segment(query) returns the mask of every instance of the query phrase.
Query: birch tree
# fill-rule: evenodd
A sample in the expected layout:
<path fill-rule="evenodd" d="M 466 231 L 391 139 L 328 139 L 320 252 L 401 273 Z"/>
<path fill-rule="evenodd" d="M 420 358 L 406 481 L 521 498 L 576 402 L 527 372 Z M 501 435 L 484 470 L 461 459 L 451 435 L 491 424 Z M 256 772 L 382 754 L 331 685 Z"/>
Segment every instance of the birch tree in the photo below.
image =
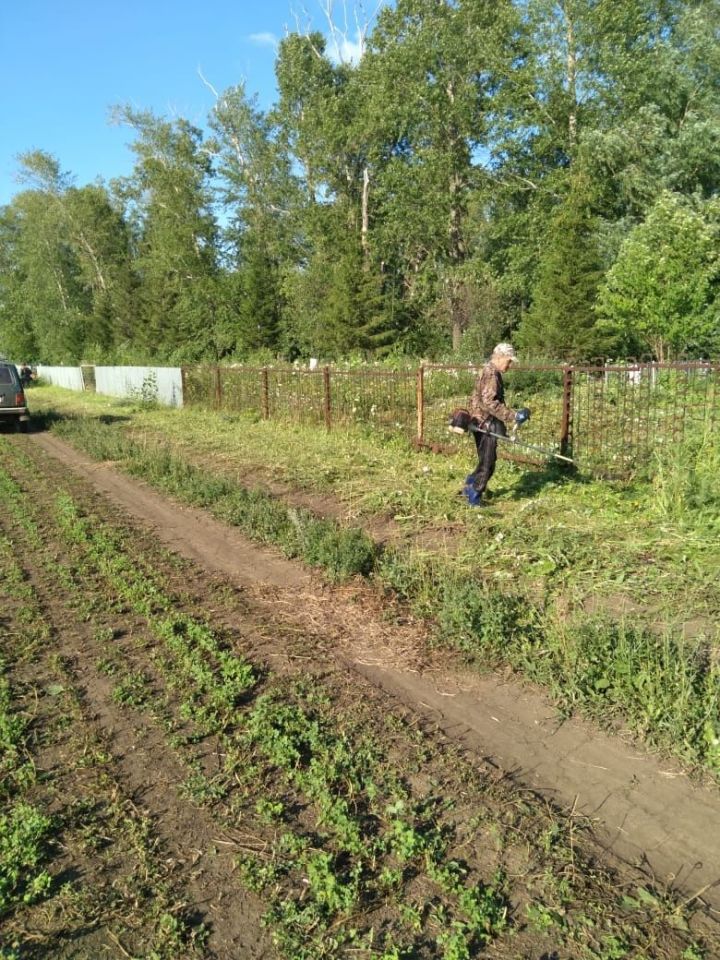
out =
<path fill-rule="evenodd" d="M 218 273 L 217 252 L 217 227 L 212 206 L 211 187 L 212 155 L 203 142 L 202 132 L 184 119 L 166 120 L 146 111 L 136 111 L 128 107 L 117 107 L 114 112 L 114 121 L 129 124 L 136 134 L 131 147 L 137 158 L 132 175 L 119 185 L 134 221 L 137 248 L 135 267 L 142 279 L 140 290 L 138 338 L 144 349 L 154 351 L 158 359 L 189 360 L 216 354 Z"/>
<path fill-rule="evenodd" d="M 447 298 L 452 343 L 457 348 L 463 331 L 462 286 L 466 281 L 465 264 L 469 256 L 468 209 L 472 197 L 488 177 L 484 159 L 489 150 L 490 117 L 494 94 L 509 70 L 510 38 L 513 13 L 509 3 L 495 3 L 435 0 L 400 0 L 395 8 L 384 9 L 368 42 L 365 87 L 372 92 L 368 107 L 377 117 L 377 137 L 383 160 L 378 165 L 376 200 L 378 208 L 377 243 L 386 261 L 399 260 L 410 300 Z"/>

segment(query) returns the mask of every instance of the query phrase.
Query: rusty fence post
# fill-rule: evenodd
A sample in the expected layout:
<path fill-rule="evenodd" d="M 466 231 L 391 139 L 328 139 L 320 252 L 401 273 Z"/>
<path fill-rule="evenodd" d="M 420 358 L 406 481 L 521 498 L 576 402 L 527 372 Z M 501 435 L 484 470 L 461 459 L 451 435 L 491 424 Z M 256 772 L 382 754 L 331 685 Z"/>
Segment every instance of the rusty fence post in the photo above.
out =
<path fill-rule="evenodd" d="M 214 377 L 214 383 L 215 405 L 218 410 L 222 407 L 222 386 L 220 372 L 220 366 L 215 364 Z"/>
<path fill-rule="evenodd" d="M 573 387 L 573 368 L 570 366 L 563 366 L 562 394 L 562 410 L 560 434 L 560 451 L 562 456 L 568 456 L 571 448 L 572 403 Z"/>
<path fill-rule="evenodd" d="M 270 414 L 269 407 L 269 379 L 268 368 L 264 367 L 261 371 L 261 412 L 262 418 L 266 420 L 269 419 Z"/>
<path fill-rule="evenodd" d="M 324 406 L 324 415 L 325 425 L 327 430 L 331 430 L 331 392 L 330 369 L 326 364 L 323 369 Z"/>
<path fill-rule="evenodd" d="M 185 366 L 180 366 L 181 384 L 181 406 L 187 406 L 187 375 Z"/>
<path fill-rule="evenodd" d="M 417 418 L 417 439 L 418 443 L 422 443 L 424 435 L 424 366 L 422 365 L 417 369 L 416 382 L 416 396 Z"/>

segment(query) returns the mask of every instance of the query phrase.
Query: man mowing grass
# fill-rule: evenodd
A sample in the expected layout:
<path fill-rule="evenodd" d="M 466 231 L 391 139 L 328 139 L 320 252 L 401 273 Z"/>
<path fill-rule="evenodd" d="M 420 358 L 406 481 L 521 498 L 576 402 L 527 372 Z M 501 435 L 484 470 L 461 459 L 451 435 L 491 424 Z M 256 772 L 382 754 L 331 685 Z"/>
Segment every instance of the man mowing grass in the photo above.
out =
<path fill-rule="evenodd" d="M 471 416 L 471 430 L 474 436 L 478 455 L 478 466 L 466 479 L 462 493 L 472 507 L 481 507 L 485 505 L 486 488 L 494 472 L 496 464 L 498 435 L 503 437 L 507 435 L 506 424 L 513 423 L 520 425 L 529 419 L 530 413 L 528 407 L 516 411 L 505 405 L 503 375 L 517 358 L 514 348 L 508 343 L 500 343 L 494 349 L 491 357 L 478 378 L 469 402 L 469 412 Z"/>

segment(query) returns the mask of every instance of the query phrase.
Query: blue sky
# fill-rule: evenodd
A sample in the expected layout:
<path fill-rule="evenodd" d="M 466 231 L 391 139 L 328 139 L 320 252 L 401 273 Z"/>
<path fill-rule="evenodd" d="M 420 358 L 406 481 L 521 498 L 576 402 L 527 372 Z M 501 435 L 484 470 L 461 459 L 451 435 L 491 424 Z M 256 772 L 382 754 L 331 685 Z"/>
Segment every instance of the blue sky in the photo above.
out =
<path fill-rule="evenodd" d="M 218 91 L 244 80 L 249 93 L 258 93 L 260 105 L 267 108 L 276 97 L 273 68 L 275 53 L 274 43 L 297 24 L 292 10 L 308 10 L 314 29 L 325 29 L 326 23 L 318 0 L 208 0 L 173 0 L 5 0 L 0 6 L 0 205 L 8 202 L 22 187 L 15 180 L 17 154 L 40 147 L 58 157 L 62 169 L 75 175 L 77 185 L 130 173 L 134 159 L 126 144 L 132 139 L 129 129 L 108 124 L 109 106 L 122 102 L 163 115 L 181 115 L 202 127 L 213 102 L 213 95 L 198 76 L 198 69 Z M 307 16 L 301 13 L 301 27 L 307 23 Z"/>

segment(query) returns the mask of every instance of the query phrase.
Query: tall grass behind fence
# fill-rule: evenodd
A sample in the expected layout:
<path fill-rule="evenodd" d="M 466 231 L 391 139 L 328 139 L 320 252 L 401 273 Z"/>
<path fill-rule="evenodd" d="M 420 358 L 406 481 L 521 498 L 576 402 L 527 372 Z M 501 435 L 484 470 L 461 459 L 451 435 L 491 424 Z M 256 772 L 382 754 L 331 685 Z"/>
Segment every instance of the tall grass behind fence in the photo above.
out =
<path fill-rule="evenodd" d="M 322 372 L 290 368 L 269 368 L 268 373 L 268 408 L 265 415 L 273 419 L 285 420 L 306 424 L 322 424 L 324 420 L 324 388 Z"/>
<path fill-rule="evenodd" d="M 652 461 L 653 455 L 678 446 L 685 440 L 716 429 L 720 420 L 720 363 L 693 363 L 620 365 L 600 367 L 575 367 L 572 371 L 573 382 L 570 409 L 573 457 L 586 469 L 598 475 L 624 476 L 642 469 Z"/>
<path fill-rule="evenodd" d="M 262 372 L 259 368 L 241 367 L 227 367 L 211 365 L 199 365 L 183 367 L 183 384 L 184 404 L 190 406 L 206 406 L 216 409 L 251 412 L 259 415 L 263 414 L 263 388 Z"/>
<path fill-rule="evenodd" d="M 330 377 L 330 389 L 332 422 L 366 424 L 385 433 L 394 434 L 400 433 L 411 439 L 417 436 L 418 422 L 417 371 L 365 370 L 333 371 Z"/>
<path fill-rule="evenodd" d="M 267 383 L 261 369 L 254 368 L 220 367 L 213 370 L 213 404 L 219 409 L 250 411 L 262 416 L 268 402 L 267 395 Z"/>
<path fill-rule="evenodd" d="M 324 425 L 328 427 L 349 423 L 366 425 L 391 433 L 400 433 L 414 439 L 417 432 L 417 371 L 368 370 L 342 370 L 326 367 L 310 370 L 291 367 L 218 367 L 209 365 L 184 368 L 185 399 L 186 405 L 202 405 L 222 410 L 252 412 L 266 419 L 284 419 L 290 422 Z"/>

